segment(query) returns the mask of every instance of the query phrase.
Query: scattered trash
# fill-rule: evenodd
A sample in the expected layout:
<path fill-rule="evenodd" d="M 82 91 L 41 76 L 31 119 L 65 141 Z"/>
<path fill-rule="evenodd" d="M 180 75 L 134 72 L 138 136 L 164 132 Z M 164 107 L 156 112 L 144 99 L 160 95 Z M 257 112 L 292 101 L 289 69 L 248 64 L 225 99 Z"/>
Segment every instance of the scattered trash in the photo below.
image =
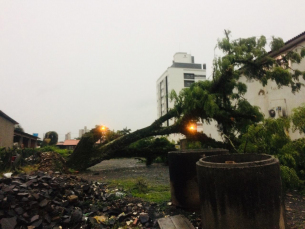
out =
<path fill-rule="evenodd" d="M 9 172 L 10 173 L 5 173 L 2 175 L 6 178 L 11 178 L 11 177 L 13 173 Z"/>

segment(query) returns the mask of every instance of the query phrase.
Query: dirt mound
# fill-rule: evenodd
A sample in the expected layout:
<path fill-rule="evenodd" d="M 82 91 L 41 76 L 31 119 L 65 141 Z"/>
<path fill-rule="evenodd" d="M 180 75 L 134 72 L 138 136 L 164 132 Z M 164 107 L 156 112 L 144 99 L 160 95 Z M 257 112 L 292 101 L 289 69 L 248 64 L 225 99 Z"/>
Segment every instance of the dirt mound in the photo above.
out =
<path fill-rule="evenodd" d="M 39 170 L 45 172 L 52 171 L 56 172 L 57 171 L 66 173 L 70 171 L 66 165 L 66 161 L 60 154 L 53 152 L 44 152 L 40 154 L 40 157 Z"/>

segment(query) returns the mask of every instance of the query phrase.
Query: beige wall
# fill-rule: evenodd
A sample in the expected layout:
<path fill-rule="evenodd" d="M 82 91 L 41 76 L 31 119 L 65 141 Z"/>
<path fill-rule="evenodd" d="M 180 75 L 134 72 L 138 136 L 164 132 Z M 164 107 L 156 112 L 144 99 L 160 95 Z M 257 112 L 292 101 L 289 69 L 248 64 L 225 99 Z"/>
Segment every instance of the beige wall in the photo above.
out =
<path fill-rule="evenodd" d="M 6 119 L 0 116 L 0 147 L 12 147 L 13 145 L 14 128 L 14 124 Z"/>

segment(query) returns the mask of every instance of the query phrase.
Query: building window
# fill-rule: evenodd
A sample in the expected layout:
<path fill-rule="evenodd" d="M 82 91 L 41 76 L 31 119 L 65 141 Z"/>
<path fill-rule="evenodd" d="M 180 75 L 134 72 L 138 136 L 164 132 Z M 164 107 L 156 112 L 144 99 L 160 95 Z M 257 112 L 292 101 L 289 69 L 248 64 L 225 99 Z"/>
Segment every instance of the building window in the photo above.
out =
<path fill-rule="evenodd" d="M 194 82 L 195 81 L 185 80 L 184 81 L 184 87 L 190 87 Z"/>
<path fill-rule="evenodd" d="M 194 74 L 186 73 L 184 73 L 184 79 L 194 79 Z"/>

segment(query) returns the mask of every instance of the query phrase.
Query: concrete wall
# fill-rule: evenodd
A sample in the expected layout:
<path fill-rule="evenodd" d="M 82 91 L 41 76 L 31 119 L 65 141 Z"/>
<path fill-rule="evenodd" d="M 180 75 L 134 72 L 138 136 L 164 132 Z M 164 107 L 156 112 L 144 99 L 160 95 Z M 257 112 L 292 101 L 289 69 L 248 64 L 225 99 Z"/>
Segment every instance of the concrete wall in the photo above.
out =
<path fill-rule="evenodd" d="M 0 116 L 0 147 L 11 147 L 13 146 L 14 128 L 14 124 L 6 119 Z"/>

